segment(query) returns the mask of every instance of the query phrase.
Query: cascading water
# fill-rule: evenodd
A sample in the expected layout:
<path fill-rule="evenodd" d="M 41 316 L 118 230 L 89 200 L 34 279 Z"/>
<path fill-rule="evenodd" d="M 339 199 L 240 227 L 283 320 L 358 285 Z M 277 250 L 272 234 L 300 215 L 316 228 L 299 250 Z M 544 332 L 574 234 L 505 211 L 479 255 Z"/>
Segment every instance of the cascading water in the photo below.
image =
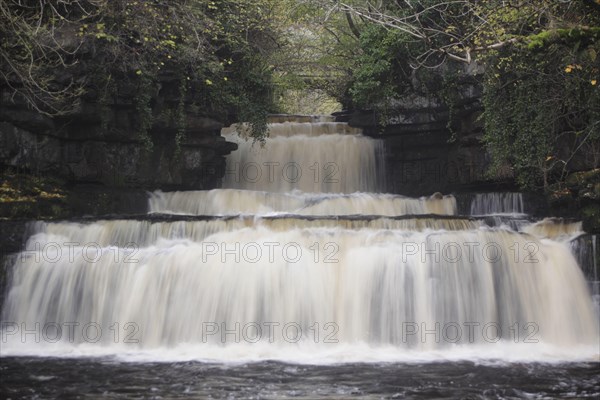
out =
<path fill-rule="evenodd" d="M 381 142 L 360 135 L 360 130 L 349 127 L 346 123 L 328 122 L 283 122 L 269 125 L 269 138 L 264 145 L 240 137 L 236 131 L 224 134 L 227 139 L 238 144 L 238 149 L 228 157 L 223 187 L 276 192 L 287 192 L 296 189 L 304 192 L 331 193 L 376 192 L 381 186 L 383 154 L 383 148 Z"/>
<path fill-rule="evenodd" d="M 600 236 L 596 234 L 591 235 L 581 235 L 570 242 L 572 250 L 587 279 L 594 300 L 594 304 L 598 315 L 600 315 Z"/>
<path fill-rule="evenodd" d="M 3 311 L 3 352 L 10 354 L 76 355 L 123 354 L 122 358 L 135 360 L 182 359 L 233 361 L 274 359 L 295 362 L 337 362 L 460 359 L 553 360 L 593 360 L 598 357 L 598 318 L 583 274 L 565 238 L 582 229 L 578 224 L 557 225 L 550 220 L 524 226 L 521 233 L 509 226 L 489 224 L 486 214 L 524 214 L 523 200 L 518 194 L 487 194 L 474 197 L 470 216 L 458 216 L 455 197 L 438 195 L 417 199 L 375 192 L 381 188 L 381 144 L 344 124 L 308 118 L 286 121 L 281 116 L 270 126 L 271 136 L 262 147 L 225 133 L 241 147 L 229 157 L 224 189 L 191 192 L 151 193 L 149 200 L 150 213 L 145 221 L 124 219 L 36 224 L 24 252 L 16 259 Z M 36 324 L 49 329 L 40 335 L 59 340 L 21 341 L 21 328 L 35 329 Z"/>
<path fill-rule="evenodd" d="M 386 194 L 361 193 L 345 194 L 317 194 L 296 192 L 290 193 L 275 193 L 225 189 L 207 191 L 187 192 L 153 193 L 150 197 L 149 207 L 150 212 L 158 213 L 198 215 L 227 215 L 250 214 L 257 215 L 272 214 L 321 215 L 382 215 L 386 216 L 431 214 L 448 215 L 456 215 L 456 202 L 453 196 L 437 196 L 415 199 Z"/>
<path fill-rule="evenodd" d="M 484 215 L 507 214 L 524 214 L 524 205 L 522 193 L 483 193 L 481 194 L 476 194 L 471 204 L 470 215 Z"/>

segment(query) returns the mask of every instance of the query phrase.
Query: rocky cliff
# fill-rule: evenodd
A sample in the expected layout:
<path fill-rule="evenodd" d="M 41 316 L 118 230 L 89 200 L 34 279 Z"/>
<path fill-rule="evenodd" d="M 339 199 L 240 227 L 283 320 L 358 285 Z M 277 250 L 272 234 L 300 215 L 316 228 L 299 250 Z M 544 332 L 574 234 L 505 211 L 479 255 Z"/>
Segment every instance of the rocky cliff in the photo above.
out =
<path fill-rule="evenodd" d="M 26 108 L 24 104 L 12 101 L 9 92 L 4 91 L 1 99 L 0 124 L 0 164 L 4 167 L 10 167 L 35 173 L 50 174 L 64 179 L 70 183 L 91 183 L 108 186 L 122 186 L 147 189 L 184 187 L 188 189 L 205 189 L 215 187 L 220 180 L 225 166 L 224 156 L 236 148 L 235 144 L 226 142 L 220 135 L 221 123 L 197 113 L 186 111 L 185 133 L 178 149 L 174 138 L 178 128 L 172 120 L 161 118 L 162 112 L 160 98 L 164 95 L 159 91 L 156 95 L 156 101 L 152 111 L 155 116 L 149 135 L 152 141 L 151 149 L 135 134 L 138 116 L 131 97 L 119 96 L 107 108 L 92 97 L 86 96 L 76 112 L 67 116 L 51 118 Z M 107 123 L 100 116 L 109 118 L 110 130 L 103 129 L 102 125 Z"/>
<path fill-rule="evenodd" d="M 489 174 L 490 157 L 482 141 L 484 127 L 480 117 L 483 110 L 481 85 L 476 78 L 478 71 L 467 71 L 458 82 L 451 107 L 439 95 L 414 92 L 394 101 L 383 119 L 373 111 L 360 110 L 335 114 L 338 120 L 347 121 L 353 126 L 363 128 L 364 134 L 384 140 L 385 145 L 386 191 L 411 196 L 429 195 L 436 192 L 457 194 L 459 198 L 469 198 L 469 193 L 495 191 L 518 191 L 513 172 L 508 166 L 494 176 Z M 552 215 L 583 220 L 585 231 L 593 233 L 600 233 L 600 208 L 597 203 L 600 198 L 600 169 L 575 157 L 569 165 L 574 171 L 563 182 L 552 185 L 546 193 L 542 190 L 525 194 L 530 206 L 529 213 L 538 217 Z"/>
<path fill-rule="evenodd" d="M 150 98 L 151 125 L 147 129 L 146 137 L 139 137 L 139 128 L 143 123 L 136 105 L 137 93 L 127 79 L 118 83 L 118 90 L 107 98 L 91 90 L 84 95 L 73 113 L 66 115 L 50 117 L 31 109 L 9 90 L 3 90 L 0 99 L 0 165 L 5 179 L 8 172 L 59 179 L 61 188 L 67 190 L 68 204 L 54 199 L 52 204 L 39 202 L 0 204 L 1 216 L 16 217 L 12 213 L 17 210 L 20 217 L 48 217 L 104 213 L 145 212 L 145 191 L 157 189 L 210 189 L 219 186 L 225 167 L 225 156 L 237 146 L 227 141 L 219 134 L 223 124 L 193 105 L 193 93 L 189 93 L 181 100 L 177 95 L 177 81 L 166 79 L 160 81 Z M 184 121 L 173 115 L 174 104 L 179 104 Z M 57 202 L 63 208 L 55 212 L 48 211 Z"/>
<path fill-rule="evenodd" d="M 424 195 L 436 192 L 455 192 L 515 189 L 510 171 L 490 178 L 486 173 L 489 163 L 489 157 L 480 141 L 484 126 L 478 119 L 482 112 L 481 97 L 481 87 L 476 78 L 477 70 L 466 71 L 453 93 L 454 97 L 451 107 L 436 93 L 425 94 L 416 90 L 392 102 L 383 121 L 381 116 L 372 111 L 357 111 L 348 115 L 339 115 L 338 118 L 347 120 L 353 126 L 362 127 L 366 135 L 383 139 L 385 143 L 387 172 L 387 191 L 407 195 Z"/>

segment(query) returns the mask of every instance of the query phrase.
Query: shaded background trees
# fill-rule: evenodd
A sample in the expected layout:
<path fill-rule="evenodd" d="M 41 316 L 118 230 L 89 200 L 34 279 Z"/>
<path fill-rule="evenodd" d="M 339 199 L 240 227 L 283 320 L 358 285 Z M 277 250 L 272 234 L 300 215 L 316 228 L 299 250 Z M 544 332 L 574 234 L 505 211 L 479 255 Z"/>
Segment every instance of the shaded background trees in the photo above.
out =
<path fill-rule="evenodd" d="M 68 0 L 44 1 L 7 0 L 0 3 L 0 23 L 3 97 L 25 104 L 46 115 L 67 115 L 79 107 L 80 100 L 92 97 L 106 105 L 126 91 L 136 99 L 137 135 L 151 146 L 148 130 L 157 119 L 166 119 L 180 127 L 172 140 L 181 142 L 187 113 L 191 111 L 229 122 L 236 120 L 250 121 L 255 139 L 266 135 L 266 115 L 270 112 L 329 112 L 339 108 L 375 110 L 385 123 L 387 110 L 409 93 L 424 93 L 442 99 L 452 111 L 457 81 L 466 77 L 478 80 L 483 92 L 485 134 L 482 140 L 492 157 L 491 171 L 509 166 L 523 188 L 547 187 L 552 181 L 561 181 L 569 171 L 599 165 L 600 72 L 600 3 L 595 0 L 507 0 L 503 1 L 441 0 L 283 0 L 150 0 L 146 1 Z M 103 126 L 108 130 L 114 128 L 108 118 Z"/>
<path fill-rule="evenodd" d="M 551 182 L 562 181 L 569 171 L 600 166 L 600 84 L 600 3 L 594 0 L 522 0 L 518 1 L 430 0 L 367 1 L 333 0 L 322 2 L 303 0 L 304 6 L 318 8 L 316 21 L 329 27 L 322 32 L 333 41 L 342 33 L 351 40 L 338 46 L 337 51 L 350 61 L 346 65 L 346 75 L 338 77 L 337 93 L 332 93 L 348 108 L 374 109 L 385 125 L 387 111 L 399 99 L 411 93 L 424 93 L 442 98 L 452 110 L 458 81 L 467 77 L 478 80 L 484 92 L 483 100 L 484 144 L 492 155 L 491 174 L 507 166 L 512 169 L 519 185 L 523 188 L 547 187 Z"/>

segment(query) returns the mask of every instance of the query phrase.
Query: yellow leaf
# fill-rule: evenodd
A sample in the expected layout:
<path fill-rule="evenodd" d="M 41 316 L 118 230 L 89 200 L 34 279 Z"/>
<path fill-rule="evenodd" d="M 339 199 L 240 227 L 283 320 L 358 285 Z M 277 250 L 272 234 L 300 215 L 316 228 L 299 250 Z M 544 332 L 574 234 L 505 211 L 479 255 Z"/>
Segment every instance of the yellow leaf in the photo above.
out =
<path fill-rule="evenodd" d="M 591 80 L 591 85 L 595 86 L 597 84 L 597 80 Z"/>
<path fill-rule="evenodd" d="M 565 70 L 566 73 L 568 73 L 572 72 L 572 68 L 570 67 L 566 67 Z"/>

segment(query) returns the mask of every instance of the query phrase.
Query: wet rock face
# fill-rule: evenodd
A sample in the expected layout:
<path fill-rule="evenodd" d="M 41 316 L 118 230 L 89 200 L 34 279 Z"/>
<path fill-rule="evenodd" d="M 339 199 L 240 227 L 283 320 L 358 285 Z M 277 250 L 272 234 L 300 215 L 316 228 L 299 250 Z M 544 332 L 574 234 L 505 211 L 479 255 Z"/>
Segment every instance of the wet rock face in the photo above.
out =
<path fill-rule="evenodd" d="M 24 247 L 27 237 L 31 234 L 29 222 L 25 220 L 12 220 L 14 221 L 0 219 L 0 234 L 2 238 L 0 242 L 0 312 L 1 312 L 8 289 L 8 284 L 10 280 L 14 265 L 17 260 L 18 254 Z"/>
<path fill-rule="evenodd" d="M 2 262 L 2 258 L 14 253 L 20 252 L 30 232 L 28 230 L 28 220 L 0 220 L 0 233 L 4 239 L 0 243 L 0 265 Z"/>
<path fill-rule="evenodd" d="M 460 91 L 460 99 L 455 103 L 452 111 L 438 99 L 432 96 L 409 94 L 395 102 L 388 114 L 384 125 L 372 112 L 359 111 L 352 114 L 338 117 L 348 119 L 351 125 L 363 128 L 366 135 L 382 138 L 385 142 L 388 191 L 406 195 L 426 195 L 437 191 L 448 192 L 457 192 L 477 190 L 497 190 L 510 185 L 510 174 L 491 180 L 487 178 L 485 174 L 489 164 L 489 157 L 481 143 L 481 137 L 483 130 L 482 122 L 477 119 L 482 109 L 480 100 L 481 91 L 477 84 L 469 80 Z"/>
<path fill-rule="evenodd" d="M 179 146 L 175 139 L 179 130 L 174 117 L 164 117 L 168 112 L 166 102 L 170 101 L 167 95 L 178 82 L 162 82 L 152 108 L 152 125 L 147 132 L 153 147 L 148 147 L 138 134 L 139 115 L 134 105 L 135 92 L 123 90 L 108 104 L 101 104 L 98 94 L 91 91 L 85 95 L 75 112 L 67 116 L 51 118 L 29 109 L 25 103 L 4 93 L 0 99 L 0 166 L 9 167 L 37 174 L 47 174 L 63 179 L 70 184 L 93 183 L 108 187 L 125 187 L 145 189 L 210 189 L 218 186 L 225 170 L 225 155 L 235 149 L 237 145 L 225 141 L 220 135 L 221 123 L 189 107 L 185 108 L 185 132 Z M 85 74 L 84 69 L 77 73 Z"/>
<path fill-rule="evenodd" d="M 569 175 L 563 185 L 554 184 L 550 187 L 549 198 L 550 209 L 556 214 L 565 214 L 582 220 L 584 232 L 600 234 L 600 169 L 596 168 L 591 170 L 573 173 Z"/>

